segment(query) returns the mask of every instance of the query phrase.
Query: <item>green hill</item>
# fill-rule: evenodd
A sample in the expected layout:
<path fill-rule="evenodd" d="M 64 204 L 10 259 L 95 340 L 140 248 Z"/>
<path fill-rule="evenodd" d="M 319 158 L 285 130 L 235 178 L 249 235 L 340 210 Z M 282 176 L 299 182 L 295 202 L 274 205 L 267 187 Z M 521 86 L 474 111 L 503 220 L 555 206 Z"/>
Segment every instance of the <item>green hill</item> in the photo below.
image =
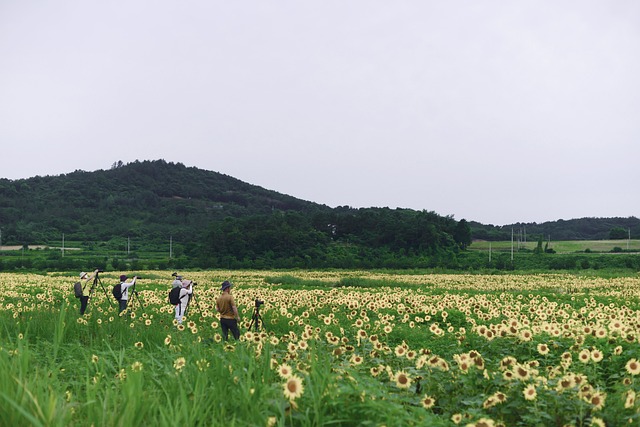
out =
<path fill-rule="evenodd" d="M 246 183 L 226 175 L 160 160 L 137 162 L 128 164 L 116 163 L 111 169 L 92 172 L 76 171 L 65 175 L 37 177 L 12 181 L 0 178 L 0 225 L 4 244 L 41 244 L 60 241 L 62 232 L 69 241 L 106 241 L 118 236 L 144 239 L 148 241 L 167 241 L 171 235 L 178 241 L 187 242 L 197 240 L 211 222 L 228 217 L 238 217 L 269 213 L 275 210 L 304 212 L 327 211 L 328 207 L 305 201 Z"/>
<path fill-rule="evenodd" d="M 268 190 L 222 174 L 159 160 L 114 164 L 111 169 L 92 172 L 76 171 L 70 174 L 15 180 L 0 180 L 0 227 L 3 245 L 42 245 L 60 246 L 63 235 L 67 244 L 112 259 L 114 251 L 121 251 L 131 239 L 136 242 L 136 252 L 166 252 L 169 241 L 174 242 L 189 265 L 201 267 L 302 266 L 329 267 L 407 267 L 415 265 L 417 258 L 425 265 L 463 249 L 472 241 L 467 223 L 426 211 L 416 211 L 408 209 L 329 207 Z M 70 259 L 60 260 L 52 255 L 40 260 L 39 266 L 70 263 Z M 69 256 L 80 257 L 80 251 Z M 127 250 L 126 257 L 134 257 Z M 22 260 L 11 265 L 21 265 Z"/>

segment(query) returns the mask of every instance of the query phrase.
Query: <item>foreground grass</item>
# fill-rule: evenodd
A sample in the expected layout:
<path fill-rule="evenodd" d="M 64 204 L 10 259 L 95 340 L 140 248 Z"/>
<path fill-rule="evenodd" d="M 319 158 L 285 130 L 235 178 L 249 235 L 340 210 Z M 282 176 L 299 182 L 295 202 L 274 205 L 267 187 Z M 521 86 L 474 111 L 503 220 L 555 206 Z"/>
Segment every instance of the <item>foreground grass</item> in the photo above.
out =
<path fill-rule="evenodd" d="M 363 272 L 290 272 L 283 274 L 246 271 L 193 273 L 192 278 L 198 281 L 197 296 L 183 328 L 173 324 L 172 307 L 166 304 L 167 274 L 146 271 L 139 286 L 142 305 L 120 316 L 100 289 L 85 316 L 78 316 L 76 299 L 69 295 L 74 278 L 60 274 L 43 276 L 0 273 L 0 325 L 0 425 L 91 425 L 102 426 L 147 425 L 292 425 L 299 426 L 344 425 L 382 426 L 429 425 L 433 426 L 542 425 L 548 426 L 627 425 L 640 422 L 636 395 L 640 391 L 639 370 L 628 363 L 640 359 L 640 283 L 637 277 L 603 279 L 562 275 L 516 276 L 410 275 Z M 213 306 L 220 281 L 230 277 L 244 318 L 241 341 L 222 342 Z M 264 329 L 248 331 L 255 298 L 263 299 Z M 119 273 L 105 276 L 104 282 L 113 282 Z"/>

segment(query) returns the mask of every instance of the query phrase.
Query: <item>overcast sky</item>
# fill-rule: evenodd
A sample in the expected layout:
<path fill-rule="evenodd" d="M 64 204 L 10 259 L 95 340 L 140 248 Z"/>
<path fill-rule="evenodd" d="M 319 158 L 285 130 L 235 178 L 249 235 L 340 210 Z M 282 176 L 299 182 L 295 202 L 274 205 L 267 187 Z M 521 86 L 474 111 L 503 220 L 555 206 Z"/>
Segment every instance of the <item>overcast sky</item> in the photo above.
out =
<path fill-rule="evenodd" d="M 635 0 L 433 1 L 318 0 L 304 1 L 127 0 L 123 1 L 54 0 L 22 1 L 0 0 L 0 178 L 13 179 L 111 168 L 112 163 L 162 159 L 225 174 L 265 188 L 331 206 L 411 208 L 496 225 L 589 217 L 640 217 L 640 2 Z"/>

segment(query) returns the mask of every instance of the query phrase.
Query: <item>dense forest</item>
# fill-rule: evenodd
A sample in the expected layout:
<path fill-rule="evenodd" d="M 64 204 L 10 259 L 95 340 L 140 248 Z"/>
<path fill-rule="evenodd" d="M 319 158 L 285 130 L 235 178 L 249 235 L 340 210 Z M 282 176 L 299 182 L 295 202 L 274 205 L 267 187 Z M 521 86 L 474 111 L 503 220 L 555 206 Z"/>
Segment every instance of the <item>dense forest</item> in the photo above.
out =
<path fill-rule="evenodd" d="M 453 253 L 463 250 L 471 243 L 470 229 L 466 221 L 441 216 L 433 212 L 383 208 L 354 209 L 349 207 L 332 208 L 261 188 L 222 174 L 159 160 L 128 163 L 116 162 L 110 169 L 92 172 L 78 171 L 64 175 L 40 177 L 18 180 L 0 180 L 0 227 L 3 245 L 59 244 L 61 237 L 84 248 L 93 248 L 111 242 L 121 246 L 124 238 L 141 242 L 146 251 L 165 245 L 170 238 L 180 253 L 204 267 L 256 264 L 297 266 L 321 263 L 326 266 L 351 264 L 356 259 L 400 258 L 404 256 L 432 256 Z"/>
<path fill-rule="evenodd" d="M 211 222 L 225 218 L 268 213 L 276 210 L 285 211 L 291 210 L 305 213 L 324 208 L 319 205 L 267 190 L 219 173 L 205 171 L 163 161 L 146 161 L 127 164 L 115 163 L 110 170 L 100 170 L 93 172 L 76 171 L 65 175 L 40 177 L 13 181 L 0 179 L 0 226 L 5 244 L 32 244 L 58 241 L 63 232 L 69 240 L 84 241 L 107 241 L 117 236 L 142 237 L 148 241 L 164 241 L 170 234 L 180 241 L 194 241 Z"/>
<path fill-rule="evenodd" d="M 533 240 L 550 235 L 555 239 L 594 239 L 635 237 L 640 235 L 640 220 L 633 218 L 598 219 L 590 218 L 539 224 L 487 225 L 426 211 L 417 211 L 410 209 L 330 207 L 268 190 L 219 173 L 159 160 L 128 163 L 115 162 L 110 169 L 88 172 L 79 170 L 68 174 L 16 180 L 0 179 L 0 245 L 35 245 L 60 246 L 61 241 L 92 255 L 93 264 L 124 268 L 125 260 L 114 258 L 113 249 L 123 250 L 124 242 L 135 241 L 135 253 L 126 252 L 127 265 L 137 265 L 139 254 L 166 251 L 168 241 L 172 242 L 173 258 L 147 262 L 147 267 L 163 268 L 167 267 L 284 268 L 302 267 L 315 268 L 417 268 L 481 266 L 492 268 L 506 267 L 498 257 L 489 264 L 466 250 L 474 239 L 493 240 L 510 240 L 512 230 Z M 58 253 L 49 253 L 31 267 L 66 266 L 72 269 L 73 257 L 61 258 Z M 23 267 L 30 261 L 0 260 L 0 269 Z"/>

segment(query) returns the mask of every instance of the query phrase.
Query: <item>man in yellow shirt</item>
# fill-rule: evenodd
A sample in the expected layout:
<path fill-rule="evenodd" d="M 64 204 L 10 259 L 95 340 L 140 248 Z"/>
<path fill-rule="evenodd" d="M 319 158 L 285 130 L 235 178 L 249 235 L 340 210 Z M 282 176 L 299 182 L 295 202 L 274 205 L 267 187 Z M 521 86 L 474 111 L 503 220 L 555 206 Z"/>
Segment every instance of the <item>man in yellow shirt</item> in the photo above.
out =
<path fill-rule="evenodd" d="M 80 281 L 84 280 L 84 284 L 82 288 L 82 296 L 79 297 L 81 305 L 80 308 L 80 314 L 82 315 L 85 313 L 93 288 L 89 283 L 96 275 L 99 271 L 97 268 L 90 277 L 86 272 L 80 272 Z"/>
<path fill-rule="evenodd" d="M 235 339 L 238 340 L 240 333 L 238 328 L 239 316 L 236 304 L 231 292 L 232 283 L 228 281 L 224 281 L 221 287 L 222 295 L 216 299 L 216 308 L 220 315 L 220 322 L 223 336 L 226 342 L 228 338 L 228 332 L 231 331 Z"/>

